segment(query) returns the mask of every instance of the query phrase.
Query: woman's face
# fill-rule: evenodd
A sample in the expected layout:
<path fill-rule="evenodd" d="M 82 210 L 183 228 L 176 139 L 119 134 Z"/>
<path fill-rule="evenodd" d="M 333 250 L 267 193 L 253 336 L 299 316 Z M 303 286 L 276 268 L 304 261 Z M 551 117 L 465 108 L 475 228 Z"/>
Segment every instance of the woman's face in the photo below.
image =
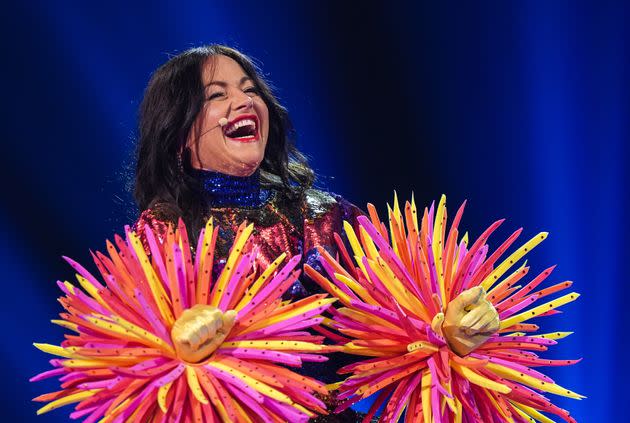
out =
<path fill-rule="evenodd" d="M 191 151 L 191 164 L 193 168 L 209 170 L 237 176 L 249 176 L 256 170 L 263 159 L 269 131 L 269 117 L 268 108 L 258 93 L 258 88 L 237 62 L 226 56 L 218 55 L 209 58 L 203 66 L 202 75 L 206 100 L 202 109 L 188 135 L 187 146 Z"/>

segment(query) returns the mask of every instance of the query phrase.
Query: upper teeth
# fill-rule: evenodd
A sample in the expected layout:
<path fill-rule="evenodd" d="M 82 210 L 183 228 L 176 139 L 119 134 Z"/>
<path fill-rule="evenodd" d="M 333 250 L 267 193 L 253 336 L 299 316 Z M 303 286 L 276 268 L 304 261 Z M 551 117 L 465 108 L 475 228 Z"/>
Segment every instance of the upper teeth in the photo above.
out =
<path fill-rule="evenodd" d="M 255 121 L 252 119 L 243 119 L 234 123 L 228 128 L 224 131 L 227 133 L 230 133 L 235 131 L 237 129 L 244 126 L 253 126 L 255 129 Z"/>

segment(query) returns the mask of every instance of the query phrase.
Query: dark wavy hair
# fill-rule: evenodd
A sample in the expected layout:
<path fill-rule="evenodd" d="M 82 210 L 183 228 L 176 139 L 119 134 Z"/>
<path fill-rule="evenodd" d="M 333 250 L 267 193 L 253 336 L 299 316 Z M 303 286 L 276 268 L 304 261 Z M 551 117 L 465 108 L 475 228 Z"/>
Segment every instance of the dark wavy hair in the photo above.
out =
<path fill-rule="evenodd" d="M 289 198 L 297 198 L 314 183 L 315 176 L 304 155 L 297 150 L 294 143 L 294 131 L 286 109 L 279 102 L 254 62 L 244 54 L 230 47 L 216 44 L 189 49 L 171 58 L 154 72 L 148 84 L 139 111 L 139 136 L 136 152 L 135 186 L 133 194 L 140 211 L 157 205 L 173 219 L 181 216 L 193 235 L 202 227 L 209 208 L 200 182 L 191 175 L 190 150 L 185 147 L 188 135 L 198 114 L 202 109 L 205 100 L 202 73 L 204 64 L 212 56 L 223 55 L 234 59 L 258 87 L 259 94 L 269 109 L 269 135 L 263 160 L 260 165 L 262 185 L 276 189 Z M 178 163 L 178 154 L 183 150 L 182 165 Z"/>

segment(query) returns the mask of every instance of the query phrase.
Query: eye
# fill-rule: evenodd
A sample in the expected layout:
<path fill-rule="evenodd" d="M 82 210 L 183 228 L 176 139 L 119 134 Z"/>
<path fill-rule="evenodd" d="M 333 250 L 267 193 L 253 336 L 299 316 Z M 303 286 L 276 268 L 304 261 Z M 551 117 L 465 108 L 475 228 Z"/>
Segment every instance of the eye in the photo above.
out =
<path fill-rule="evenodd" d="M 257 87 L 255 86 L 250 86 L 252 87 L 248 87 L 243 90 L 244 92 L 249 94 L 258 95 L 259 93 L 259 91 Z"/>
<path fill-rule="evenodd" d="M 206 99 L 206 101 L 209 101 L 220 98 L 226 94 L 223 92 L 213 92 L 215 93 L 211 93 Z"/>

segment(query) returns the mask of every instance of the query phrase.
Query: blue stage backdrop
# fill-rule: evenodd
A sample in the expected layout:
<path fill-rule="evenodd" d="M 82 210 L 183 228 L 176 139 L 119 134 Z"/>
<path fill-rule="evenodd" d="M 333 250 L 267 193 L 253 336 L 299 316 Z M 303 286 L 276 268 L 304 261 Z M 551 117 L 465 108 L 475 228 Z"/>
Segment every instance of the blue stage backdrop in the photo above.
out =
<path fill-rule="evenodd" d="M 32 341 L 58 343 L 64 332 L 49 322 L 61 311 L 55 281 L 74 278 L 62 254 L 90 264 L 89 249 L 104 249 L 104 241 L 137 217 L 126 183 L 134 144 L 137 108 L 151 72 L 171 54 L 204 43 L 220 42 L 237 47 L 257 59 L 290 112 L 298 132 L 298 146 L 309 155 L 323 186 L 364 207 L 369 200 L 383 210 L 396 189 L 400 197 L 427 205 L 445 192 L 452 208 L 469 199 L 463 223 L 473 237 L 497 218 L 508 218 L 496 240 L 523 226 L 525 239 L 544 229 L 551 235 L 529 258 L 533 273 L 558 263 L 553 281 L 573 280 L 582 297 L 542 323 L 545 327 L 576 332 L 553 349 L 547 357 L 584 358 L 578 365 L 547 371 L 557 382 L 589 397 L 581 401 L 553 398 L 582 422 L 618 422 L 627 418 L 623 396 L 628 378 L 624 329 L 630 326 L 628 315 L 628 226 L 629 94 L 628 7 L 624 2 L 594 1 L 453 2 L 388 1 L 377 4 L 363 2 L 183 1 L 100 2 L 35 0 L 4 5 L 2 14 L 3 146 L 2 268 L 3 378 L 1 385 L 3 421 L 67 422 L 68 407 L 37 418 L 31 398 L 58 388 L 55 382 L 28 383 L 27 378 L 48 368 L 48 356 L 32 347 Z"/>

